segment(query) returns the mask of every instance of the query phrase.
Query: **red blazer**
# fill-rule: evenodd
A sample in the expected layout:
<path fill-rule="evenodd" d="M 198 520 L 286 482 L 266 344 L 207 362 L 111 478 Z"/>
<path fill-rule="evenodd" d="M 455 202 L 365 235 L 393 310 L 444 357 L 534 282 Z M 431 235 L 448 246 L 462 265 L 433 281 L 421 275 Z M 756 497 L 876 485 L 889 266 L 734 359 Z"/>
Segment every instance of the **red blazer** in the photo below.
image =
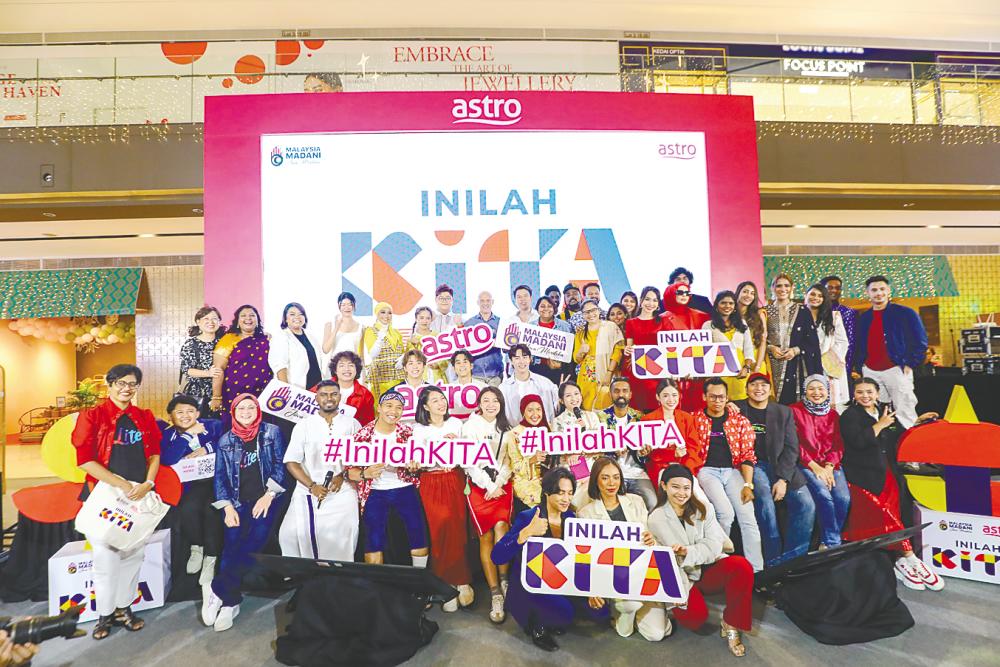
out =
<path fill-rule="evenodd" d="M 689 413 L 679 409 L 674 410 L 674 420 L 685 442 L 686 454 L 678 461 L 696 475 L 704 463 L 705 448 L 693 416 Z M 672 463 L 678 462 L 675 449 L 671 448 L 652 450 L 647 460 L 646 469 L 654 487 L 658 488 L 659 477 L 662 471 Z M 641 421 L 657 421 L 663 419 L 663 411 L 661 406 L 644 416 Z"/>
<path fill-rule="evenodd" d="M 78 466 L 91 461 L 96 461 L 105 466 L 109 464 L 117 422 L 123 413 L 128 415 L 142 434 L 144 451 L 147 461 L 151 456 L 160 455 L 161 433 L 152 412 L 129 403 L 125 410 L 121 410 L 110 400 L 106 399 L 97 405 L 80 412 L 71 439 L 76 450 Z M 88 481 L 97 481 L 88 475 Z"/>
<path fill-rule="evenodd" d="M 374 398 L 370 391 L 360 382 L 355 381 L 353 392 L 346 401 L 346 404 L 356 409 L 355 419 L 362 425 L 366 425 L 375 419 L 374 402 Z"/>
<path fill-rule="evenodd" d="M 755 454 L 755 433 L 749 420 L 742 414 L 727 409 L 727 417 L 723 427 L 732 454 L 733 468 L 738 468 L 744 461 L 756 465 L 757 461 Z M 706 455 L 710 436 L 712 420 L 703 411 L 693 415 L 703 443 L 705 443 L 705 453 Z"/>

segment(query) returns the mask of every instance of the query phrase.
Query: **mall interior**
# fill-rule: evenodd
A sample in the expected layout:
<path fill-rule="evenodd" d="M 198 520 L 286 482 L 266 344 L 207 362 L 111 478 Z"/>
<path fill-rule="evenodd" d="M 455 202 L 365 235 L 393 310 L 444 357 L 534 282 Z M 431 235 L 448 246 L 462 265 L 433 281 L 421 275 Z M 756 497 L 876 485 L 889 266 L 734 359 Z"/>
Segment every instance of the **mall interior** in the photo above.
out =
<path fill-rule="evenodd" d="M 4 563 L 18 534 L 19 508 L 13 494 L 59 481 L 40 444 L 55 424 L 108 392 L 104 374 L 114 364 L 137 364 L 144 373 L 138 404 L 164 419 L 165 405 L 180 388 L 178 353 L 206 296 L 206 271 L 205 102 L 217 96 L 302 94 L 333 72 L 345 93 L 456 91 L 508 96 L 527 91 L 615 93 L 625 95 L 747 96 L 752 99 L 756 136 L 763 285 L 783 273 L 801 290 L 826 275 L 842 277 L 844 305 L 866 309 L 865 278 L 879 273 L 892 277 L 892 300 L 916 310 L 927 333 L 928 353 L 914 380 L 919 412 L 945 413 L 956 386 L 963 388 L 979 422 L 1000 425 L 1000 4 L 994 0 L 835 2 L 815 0 L 635 0 L 408 2 L 216 0 L 0 1 L 0 427 Z M 823 645 L 802 634 L 777 608 L 757 601 L 746 661 L 830 664 L 994 664 L 996 572 L 976 580 L 948 577 L 948 588 L 935 598 L 898 589 L 917 625 L 898 636 L 844 647 Z M 88 637 L 46 642 L 32 664 L 205 664 L 221 655 L 230 664 L 275 665 L 273 640 L 288 622 L 287 593 L 247 597 L 235 632 L 216 634 L 196 621 L 197 602 L 170 603 L 145 613 L 146 632 L 98 643 Z M 530 646 L 511 619 L 494 630 L 482 605 L 457 615 L 429 612 L 441 629 L 407 664 L 624 664 L 646 659 L 731 659 L 719 638 L 677 631 L 659 646 L 583 625 L 561 639 L 562 652 L 549 655 Z M 0 616 L 43 615 L 54 611 L 44 598 L 1 595 Z M 1000 469 L 1000 439 L 994 435 L 978 464 Z M 655 202 L 678 194 L 666 188 L 623 193 Z M 498 297 L 501 318 L 515 305 Z M 942 450 L 963 444 L 942 439 Z M 7 571 L 0 590 L 12 587 Z"/>

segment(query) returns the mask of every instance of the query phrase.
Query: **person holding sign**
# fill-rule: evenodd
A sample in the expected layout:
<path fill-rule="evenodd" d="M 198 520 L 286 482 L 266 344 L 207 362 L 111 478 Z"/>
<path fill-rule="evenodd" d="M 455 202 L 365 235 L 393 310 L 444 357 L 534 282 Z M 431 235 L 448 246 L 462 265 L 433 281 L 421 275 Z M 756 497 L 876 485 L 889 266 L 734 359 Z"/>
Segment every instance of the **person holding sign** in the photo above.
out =
<path fill-rule="evenodd" d="M 532 372 L 543 376 L 558 386 L 575 375 L 575 364 L 547 358 L 535 357 L 532 361 L 530 368 Z M 550 298 L 542 296 L 538 299 L 535 305 L 538 317 L 529 323 L 545 329 L 551 329 L 569 334 L 574 333 L 569 323 L 555 317 L 556 309 Z"/>
<path fill-rule="evenodd" d="M 644 500 L 640 496 L 626 493 L 622 469 L 615 460 L 603 456 L 595 462 L 587 485 L 587 495 L 589 502 L 578 511 L 579 518 L 640 523 L 643 527 L 642 539 L 645 546 L 655 546 L 655 541 L 650 532 L 646 530 L 648 514 Z M 647 641 L 660 641 L 672 631 L 663 605 L 659 603 L 617 599 L 605 601 L 601 599 L 602 604 L 611 603 L 613 625 L 620 637 L 630 637 L 636 628 Z"/>
<path fill-rule="evenodd" d="M 714 515 L 693 494 L 693 475 L 689 469 L 679 464 L 671 464 L 664 472 L 658 491 L 658 505 L 648 517 L 648 528 L 658 544 L 668 545 L 673 549 L 688 589 L 688 600 L 686 606 L 673 608 L 674 619 L 682 626 L 693 631 L 698 630 L 709 617 L 703 594 L 725 593 L 726 602 L 720 632 L 734 656 L 743 657 L 747 649 L 742 643 L 740 631 L 750 632 L 752 620 L 752 591 L 754 579 L 753 568 L 744 557 L 723 554 L 725 534 Z"/>
<path fill-rule="evenodd" d="M 690 303 L 692 296 L 690 287 L 686 282 L 673 282 L 663 291 L 663 312 L 660 318 L 661 330 L 688 330 L 701 329 L 710 318 L 707 314 L 691 308 Z M 704 409 L 703 390 L 703 382 L 701 378 L 681 380 L 681 408 L 693 414 Z M 678 279 L 683 278 L 685 274 L 679 272 Z"/>
<path fill-rule="evenodd" d="M 397 363 L 405 350 L 402 336 L 399 331 L 392 326 L 392 306 L 385 302 L 380 302 L 374 307 L 375 319 L 371 327 L 363 329 L 361 351 L 366 371 L 366 383 L 377 402 L 381 395 L 403 379 L 402 369 L 398 367 Z"/>
<path fill-rule="evenodd" d="M 473 375 L 477 378 L 482 380 L 491 386 L 498 386 L 503 379 L 504 365 L 502 352 L 495 347 L 476 356 L 473 363 Z M 472 327 L 478 324 L 486 324 L 492 329 L 495 338 L 500 324 L 500 318 L 493 311 L 494 299 L 490 292 L 484 291 L 479 294 L 478 299 L 479 312 L 466 322 L 466 326 Z"/>
<path fill-rule="evenodd" d="M 628 381 L 633 391 L 633 406 L 644 413 L 654 410 L 657 406 L 655 391 L 658 381 L 654 379 L 635 379 L 631 361 L 634 345 L 656 345 L 658 332 L 661 328 L 660 311 L 660 294 L 658 289 L 649 285 L 642 289 L 637 315 L 627 320 L 625 326 L 625 342 L 622 374 Z"/>
<path fill-rule="evenodd" d="M 512 473 L 506 453 L 502 445 L 503 437 L 511 428 L 505 414 L 502 393 L 495 387 L 487 387 L 479 395 L 477 410 L 462 426 L 462 437 L 473 441 L 489 443 L 498 464 L 497 468 L 485 467 L 469 467 L 465 469 L 471 483 L 466 496 L 471 516 L 479 538 L 481 564 L 492 597 L 490 619 L 493 623 L 501 623 L 505 619 L 504 602 L 508 585 L 509 566 L 505 565 L 498 566 L 493 563 L 490 556 L 494 546 L 508 531 L 514 493 L 510 479 Z"/>
<path fill-rule="evenodd" d="M 118 364 L 107 371 L 105 378 L 109 391 L 107 400 L 80 412 L 71 439 L 76 450 L 77 464 L 87 475 L 82 494 L 88 494 L 98 480 L 117 488 L 131 500 L 138 501 L 145 497 L 155 486 L 154 480 L 160 465 L 161 435 L 152 412 L 136 407 L 133 402 L 142 380 L 142 371 L 134 365 Z M 93 586 L 99 618 L 91 634 L 95 640 L 107 638 L 113 625 L 123 625 L 129 632 L 140 631 L 146 623 L 134 615 L 131 606 L 138 586 L 140 569 L 144 559 L 145 540 L 129 550 L 119 550 L 100 540 L 87 536 L 93 550 Z"/>
<path fill-rule="evenodd" d="M 540 449 L 527 456 L 522 453 L 520 446 L 521 438 L 528 428 L 542 428 L 550 430 L 542 404 L 541 396 L 530 394 L 521 398 L 519 406 L 520 412 L 523 416 L 517 425 L 503 436 L 502 447 L 510 462 L 513 478 L 513 489 L 515 493 L 515 511 L 519 512 L 526 508 L 535 507 L 541 500 L 541 481 L 544 466 L 547 471 L 549 457 Z"/>
<path fill-rule="evenodd" d="M 627 492 L 640 495 L 649 510 L 655 505 L 656 499 L 655 487 L 648 476 L 647 469 L 652 449 L 648 447 L 638 451 L 626 449 L 619 452 L 605 454 L 619 462 L 623 476 L 623 487 Z M 623 377 L 618 377 L 612 380 L 611 387 L 612 406 L 597 414 L 607 428 L 612 429 L 643 420 L 643 414 L 631 407 L 632 393 L 629 381 Z"/>
<path fill-rule="evenodd" d="M 575 382 L 569 381 L 560 386 L 558 392 L 561 410 L 552 423 L 552 430 L 556 433 L 578 428 L 583 431 L 592 431 L 601 429 L 601 421 L 597 413 L 589 410 L 582 410 L 583 396 L 581 389 Z M 574 507 L 578 508 L 587 502 L 585 485 L 580 482 L 589 479 L 592 461 L 603 454 L 567 454 L 569 455 L 553 457 L 561 465 L 569 469 L 577 480 L 577 494 L 574 498 Z"/>
<path fill-rule="evenodd" d="M 725 290 L 718 293 L 715 298 L 710 320 L 704 324 L 703 328 L 711 331 L 713 343 L 732 343 L 741 368 L 737 376 L 723 378 L 728 388 L 730 400 L 741 400 L 746 398 L 746 379 L 752 369 L 756 367 L 756 352 L 751 331 L 736 310 L 736 295 L 731 291 Z"/>
<path fill-rule="evenodd" d="M 541 479 L 542 500 L 538 507 L 530 508 L 519 513 L 512 522 L 511 528 L 495 546 L 492 553 L 492 561 L 498 565 L 508 564 L 515 572 L 520 572 L 525 543 L 532 537 L 546 537 L 562 539 L 565 519 L 574 517 L 570 504 L 577 488 L 571 472 L 563 468 L 553 468 Z M 607 618 L 608 612 L 603 602 L 597 605 L 597 599 L 591 599 L 590 606 L 583 598 L 558 595 L 543 595 L 524 591 L 519 575 L 511 581 L 506 601 L 507 609 L 537 647 L 550 652 L 559 649 L 553 634 L 560 634 L 570 625 L 577 614 L 582 614 L 598 620 Z"/>
<path fill-rule="evenodd" d="M 604 409 L 610 405 L 610 383 L 621 362 L 624 344 L 624 337 L 620 328 L 612 322 L 601 320 L 602 313 L 597 301 L 592 299 L 586 299 L 582 305 L 583 325 L 576 333 L 573 358 L 579 365 L 577 380 L 583 394 L 583 404 L 590 410 Z"/>
<path fill-rule="evenodd" d="M 760 532 L 755 516 L 753 503 L 754 493 L 753 474 L 757 460 L 754 452 L 755 434 L 752 426 L 745 416 L 728 408 L 727 384 L 720 378 L 710 378 L 703 384 L 707 408 L 693 416 L 702 442 L 707 444 L 704 463 L 698 473 L 698 482 L 716 510 L 717 518 L 727 536 L 735 519 L 739 521 L 744 553 L 756 572 L 763 569 Z"/>
<path fill-rule="evenodd" d="M 338 385 L 340 392 L 340 412 L 355 419 L 361 424 L 367 424 L 375 418 L 374 405 L 374 398 L 368 388 L 363 385 L 359 380 L 363 367 L 361 358 L 355 352 L 346 350 L 336 353 L 330 363 L 331 375 Z"/>
<path fill-rule="evenodd" d="M 190 555 L 186 565 L 187 574 L 201 573 L 200 582 L 203 586 L 210 583 L 215 571 L 216 561 L 221 552 L 223 539 L 223 524 L 218 511 L 211 506 L 215 499 L 214 481 L 211 474 L 204 478 L 185 482 L 181 499 L 177 507 L 180 531 L 190 544 Z M 166 408 L 171 425 L 161 425 L 161 465 L 173 466 L 183 460 L 214 454 L 222 432 L 222 423 L 214 419 L 199 419 L 200 401 L 194 397 L 181 394 L 173 396 Z"/>
<path fill-rule="evenodd" d="M 414 351 L 419 352 L 423 355 L 423 347 L 425 339 L 432 339 L 440 332 L 430 328 L 433 317 L 431 309 L 423 305 L 415 310 L 415 321 L 406 345 L 406 352 Z M 447 382 L 447 368 L 448 364 L 446 360 L 443 360 L 426 366 L 421 381 L 425 383 L 438 383 Z M 405 367 L 406 359 L 403 359 L 404 375 L 407 369 Z"/>
<path fill-rule="evenodd" d="M 431 569 L 438 577 L 458 589 L 459 595 L 443 605 L 443 612 L 456 612 L 459 605 L 466 608 L 474 602 L 474 592 L 471 586 L 472 576 L 465 556 L 467 513 L 464 495 L 465 475 L 461 467 L 429 468 L 422 471 L 419 493 L 424 509 L 430 537 Z M 413 436 L 416 441 L 459 439 L 462 429 L 462 421 L 448 414 L 448 403 L 444 392 L 436 386 L 429 386 L 421 393 L 417 403 Z"/>
<path fill-rule="evenodd" d="M 427 374 L 426 356 L 419 349 L 411 348 L 406 351 L 401 359 L 404 372 L 404 380 L 392 388 L 404 397 L 404 409 L 402 418 L 403 422 L 412 422 L 415 416 L 416 404 L 420 396 L 427 387 L 435 386 L 426 382 Z"/>
<path fill-rule="evenodd" d="M 684 448 L 664 448 L 652 450 L 647 460 L 647 472 L 652 483 L 658 487 L 660 475 L 667 466 L 673 463 L 681 463 L 690 469 L 696 475 L 704 464 L 704 446 L 693 415 L 678 408 L 681 398 L 679 381 L 669 378 L 665 378 L 658 381 L 655 396 L 660 406 L 643 417 L 643 421 L 651 421 L 674 420 L 685 442 Z"/>
<path fill-rule="evenodd" d="M 262 422 L 263 414 L 256 397 L 245 393 L 233 400 L 231 411 L 232 429 L 221 437 L 216 451 L 215 482 L 216 498 L 215 507 L 224 511 L 225 529 L 224 546 L 217 574 L 211 583 L 211 590 L 202 603 L 202 621 L 217 631 L 225 631 L 232 627 L 234 618 L 239 614 L 242 597 L 240 589 L 243 576 L 254 564 L 252 554 L 260 550 L 268 540 L 277 511 L 272 505 L 276 497 L 284 492 L 285 468 L 282 462 L 285 444 L 278 426 Z"/>
<path fill-rule="evenodd" d="M 425 525 L 417 488 L 420 483 L 416 464 L 412 462 L 403 469 L 379 463 L 360 470 L 354 469 L 349 475 L 350 479 L 359 481 L 358 494 L 366 532 L 365 563 L 382 564 L 389 510 L 394 510 L 404 524 L 409 543 L 413 567 L 426 567 L 429 553 L 425 531 Z M 354 435 L 353 442 L 368 443 L 379 440 L 395 439 L 396 443 L 407 443 L 413 435 L 412 427 L 400 422 L 403 413 L 404 397 L 396 391 L 389 390 L 380 395 L 377 419 L 364 426 Z"/>
<path fill-rule="evenodd" d="M 474 360 L 471 354 L 465 350 L 458 350 L 451 356 L 451 366 L 456 379 L 453 384 L 464 389 L 457 392 L 457 396 L 450 401 L 449 411 L 452 416 L 463 420 L 468 418 L 472 411 L 465 399 L 467 392 L 474 392 L 473 396 L 477 396 L 488 385 L 483 381 L 473 377 Z M 471 386 L 475 389 L 465 389 Z"/>
<path fill-rule="evenodd" d="M 295 425 L 283 460 L 288 472 L 297 482 L 286 514 L 278 533 L 282 555 L 292 557 L 347 561 L 353 561 L 358 539 L 359 521 L 357 494 L 353 485 L 345 482 L 344 466 L 339 462 L 328 459 L 328 443 L 338 438 L 350 437 L 362 427 L 357 420 L 340 412 L 340 388 L 336 382 L 324 380 L 316 387 L 315 396 L 318 410 Z"/>

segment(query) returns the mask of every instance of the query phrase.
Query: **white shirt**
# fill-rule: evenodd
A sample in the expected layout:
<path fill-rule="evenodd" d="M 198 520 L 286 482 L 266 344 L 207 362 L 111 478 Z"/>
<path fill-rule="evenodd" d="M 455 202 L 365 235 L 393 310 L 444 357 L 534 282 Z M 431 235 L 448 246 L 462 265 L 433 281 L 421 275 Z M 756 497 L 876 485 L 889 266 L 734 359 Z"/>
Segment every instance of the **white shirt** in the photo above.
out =
<path fill-rule="evenodd" d="M 473 483 L 488 492 L 504 486 L 511 476 L 511 471 L 506 458 L 502 450 L 502 434 L 498 431 L 496 420 L 488 422 L 481 415 L 473 413 L 462 426 L 462 438 L 479 442 L 488 442 L 498 463 L 498 474 L 495 480 L 491 480 L 489 476 L 482 467 L 471 466 L 464 469 Z"/>
<path fill-rule="evenodd" d="M 322 484 L 328 471 L 338 475 L 344 468 L 340 462 L 326 461 L 327 445 L 333 439 L 350 437 L 362 427 L 355 419 L 338 414 L 329 424 L 322 416 L 315 414 L 308 416 L 295 426 L 283 459 L 283 463 L 295 462 L 301 464 L 313 482 Z M 309 488 L 298 481 L 293 493 L 308 496 Z"/>
<path fill-rule="evenodd" d="M 440 426 L 430 425 L 423 425 L 416 422 L 413 426 L 413 437 L 415 441 L 420 442 L 430 440 L 456 439 L 461 437 L 462 429 L 462 421 L 454 417 L 448 417 Z"/>
<path fill-rule="evenodd" d="M 288 384 L 305 388 L 309 367 L 309 358 L 305 347 L 295 336 L 290 329 L 285 328 L 271 338 L 269 345 L 268 362 L 275 375 L 282 369 L 287 369 Z M 303 330 L 303 334 L 309 339 L 315 351 L 321 351 L 321 347 L 316 345 L 307 331 Z"/>
<path fill-rule="evenodd" d="M 451 312 L 444 314 L 434 308 L 430 328 L 439 333 L 445 333 L 457 328 L 460 326 L 461 317 L 457 314 Z"/>
<path fill-rule="evenodd" d="M 558 395 L 558 388 L 547 378 L 535 373 L 530 373 L 528 380 L 524 381 L 517 380 L 515 376 L 511 375 L 502 382 L 499 387 L 504 397 L 505 411 L 509 421 L 512 425 L 521 423 L 520 401 L 524 395 L 536 394 L 541 397 L 546 419 L 550 425 L 554 420 Z"/>

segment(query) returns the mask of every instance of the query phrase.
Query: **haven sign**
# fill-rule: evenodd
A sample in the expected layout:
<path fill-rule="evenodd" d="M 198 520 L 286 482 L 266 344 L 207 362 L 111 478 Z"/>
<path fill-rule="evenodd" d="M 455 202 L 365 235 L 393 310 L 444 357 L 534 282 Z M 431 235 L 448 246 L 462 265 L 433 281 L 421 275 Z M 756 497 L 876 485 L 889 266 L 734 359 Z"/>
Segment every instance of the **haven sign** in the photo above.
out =
<path fill-rule="evenodd" d="M 731 342 L 720 342 L 713 340 L 712 331 L 706 329 L 690 330 L 659 331 L 657 345 L 635 345 L 633 353 L 633 366 L 635 377 L 640 378 L 734 376 L 739 374 L 741 367 L 735 348 Z"/>
<path fill-rule="evenodd" d="M 637 523 L 569 518 L 563 522 L 564 539 L 532 538 L 525 543 L 521 574 L 522 588 L 533 593 L 661 602 L 683 604 L 687 599 L 687 592 L 672 550 L 667 547 L 648 547 L 642 544 L 642 525 Z"/>

